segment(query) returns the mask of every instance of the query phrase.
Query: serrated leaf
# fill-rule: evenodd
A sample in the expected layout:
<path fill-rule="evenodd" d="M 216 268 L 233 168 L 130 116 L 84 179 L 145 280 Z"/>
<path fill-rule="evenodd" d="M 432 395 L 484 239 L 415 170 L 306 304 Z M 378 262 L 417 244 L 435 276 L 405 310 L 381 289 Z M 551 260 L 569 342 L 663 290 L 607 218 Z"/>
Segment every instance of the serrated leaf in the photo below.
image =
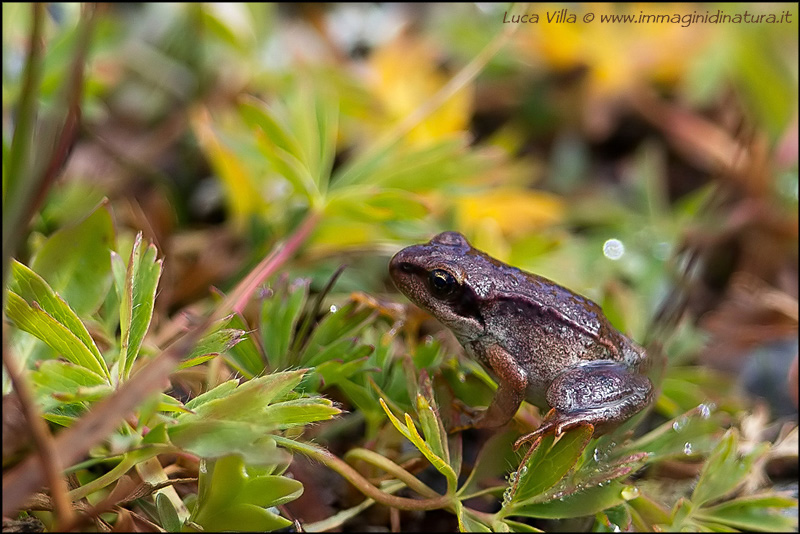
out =
<path fill-rule="evenodd" d="M 185 417 L 193 419 L 246 420 L 257 419 L 268 405 L 276 399 L 280 399 L 294 388 L 300 381 L 307 370 L 302 369 L 298 370 L 274 373 L 248 381 L 221 397 L 205 400 L 202 404 L 189 406 L 195 413 Z"/>
<path fill-rule="evenodd" d="M 51 288 L 62 297 L 79 316 L 89 315 L 95 312 L 101 304 L 110 288 L 111 281 L 111 266 L 109 260 L 109 250 L 113 247 L 114 235 L 113 224 L 106 200 L 87 217 L 76 225 L 60 229 L 47 239 L 31 260 L 31 269 L 47 281 Z"/>
<path fill-rule="evenodd" d="M 200 340 L 187 358 L 181 361 L 177 368 L 179 370 L 199 365 L 222 353 L 226 352 L 232 348 L 245 338 L 246 332 L 243 330 L 227 328 L 218 330 L 207 335 Z"/>
<path fill-rule="evenodd" d="M 282 460 L 284 453 L 276 450 L 274 443 L 271 439 L 265 439 L 265 433 L 272 429 L 268 427 L 245 422 L 212 420 L 210 421 L 194 421 L 172 425 L 167 428 L 170 442 L 182 449 L 203 458 L 216 458 L 233 454 L 240 454 L 250 464 L 262 465 L 276 463 Z"/>
<path fill-rule="evenodd" d="M 319 398 L 306 398 L 287 401 L 273 404 L 266 408 L 261 416 L 265 424 L 275 424 L 279 428 L 283 429 L 319 421 L 328 420 L 341 413 L 341 410 L 333 406 L 330 400 Z"/>
<path fill-rule="evenodd" d="M 144 337 L 149 327 L 152 317 L 158 283 L 161 273 L 162 260 L 156 260 L 157 249 L 151 244 L 142 251 L 142 235 L 140 231 L 136 236 L 127 268 L 124 291 L 120 303 L 120 319 L 121 341 L 119 360 L 122 364 L 122 378 L 127 378 L 139 353 Z"/>
<path fill-rule="evenodd" d="M 90 337 L 85 327 L 74 314 L 68 315 L 72 312 L 65 303 L 55 296 L 59 303 L 56 310 L 70 325 L 64 324 L 45 310 L 34 300 L 30 306 L 20 295 L 9 289 L 6 299 L 6 313 L 16 326 L 43 341 L 55 351 L 71 362 L 104 377 L 109 377 L 109 372 L 105 362 Z M 53 302 L 47 303 L 53 310 Z M 87 337 L 91 346 L 87 346 L 86 341 Z"/>
<path fill-rule="evenodd" d="M 190 400 L 184 405 L 189 409 L 193 409 L 209 401 L 226 396 L 237 387 L 239 383 L 238 380 L 229 380 L 208 391 Z"/>
<path fill-rule="evenodd" d="M 41 363 L 38 368 L 31 373 L 32 380 L 36 387 L 37 391 L 45 394 L 58 393 L 73 393 L 80 389 L 104 385 L 108 385 L 107 381 L 100 375 L 82 366 L 58 360 L 49 360 Z"/>

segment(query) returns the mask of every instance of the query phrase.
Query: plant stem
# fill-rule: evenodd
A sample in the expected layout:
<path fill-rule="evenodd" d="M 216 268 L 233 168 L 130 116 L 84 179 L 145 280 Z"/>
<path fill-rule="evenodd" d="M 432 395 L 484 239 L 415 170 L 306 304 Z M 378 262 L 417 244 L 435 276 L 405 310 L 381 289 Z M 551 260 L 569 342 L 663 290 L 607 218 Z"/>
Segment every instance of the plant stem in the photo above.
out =
<path fill-rule="evenodd" d="M 124 475 L 129 470 L 135 465 L 136 461 L 142 460 L 141 458 L 133 459 L 133 455 L 127 453 L 123 458 L 114 468 L 95 479 L 69 492 L 68 494 L 70 501 L 77 501 L 107 486 Z"/>
<path fill-rule="evenodd" d="M 233 291 L 221 306 L 217 308 L 215 314 L 221 318 L 229 309 L 240 314 L 243 310 L 251 294 L 264 280 L 272 274 L 292 256 L 293 256 L 309 236 L 321 217 L 321 212 L 311 211 L 307 217 L 285 242 L 276 246 L 271 253 L 262 260 Z"/>
<path fill-rule="evenodd" d="M 45 4 L 35 2 L 32 6 L 32 26 L 29 45 L 29 51 L 24 73 L 16 122 L 8 155 L 8 161 L 3 173 L 4 190 L 3 199 L 2 264 L 3 298 L 3 308 L 5 309 L 5 284 L 9 260 L 14 253 L 23 233 L 21 230 L 22 222 L 27 211 L 26 207 L 35 187 L 35 182 L 30 175 L 30 148 L 33 128 L 38 108 L 38 94 L 41 77 L 43 49 L 42 32 Z"/>
<path fill-rule="evenodd" d="M 359 459 L 378 467 L 405 483 L 411 489 L 429 498 L 433 498 L 438 496 L 436 492 L 400 466 L 383 456 L 367 449 L 357 448 L 346 452 L 345 459 Z"/>
<path fill-rule="evenodd" d="M 304 454 L 322 463 L 345 478 L 366 496 L 384 505 L 404 510 L 423 510 L 446 509 L 453 510 L 454 496 L 446 495 L 425 499 L 413 499 L 393 496 L 381 490 L 373 485 L 359 473 L 345 462 L 326 450 L 307 444 L 279 436 L 272 436 L 281 446 Z"/>

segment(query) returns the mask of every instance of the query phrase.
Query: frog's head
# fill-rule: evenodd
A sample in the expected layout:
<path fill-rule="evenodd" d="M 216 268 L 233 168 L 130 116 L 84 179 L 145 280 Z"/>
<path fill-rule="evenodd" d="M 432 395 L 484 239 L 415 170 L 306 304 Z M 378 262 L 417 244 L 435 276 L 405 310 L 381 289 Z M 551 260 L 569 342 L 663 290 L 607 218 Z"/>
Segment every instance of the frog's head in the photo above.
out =
<path fill-rule="evenodd" d="M 439 234 L 424 244 L 414 245 L 401 250 L 390 260 L 389 269 L 390 275 L 398 289 L 417 305 L 426 310 L 455 333 L 461 342 L 477 338 L 485 333 L 485 324 L 481 314 L 481 301 L 475 290 L 476 279 L 472 266 L 475 251 L 461 233 L 449 231 Z"/>

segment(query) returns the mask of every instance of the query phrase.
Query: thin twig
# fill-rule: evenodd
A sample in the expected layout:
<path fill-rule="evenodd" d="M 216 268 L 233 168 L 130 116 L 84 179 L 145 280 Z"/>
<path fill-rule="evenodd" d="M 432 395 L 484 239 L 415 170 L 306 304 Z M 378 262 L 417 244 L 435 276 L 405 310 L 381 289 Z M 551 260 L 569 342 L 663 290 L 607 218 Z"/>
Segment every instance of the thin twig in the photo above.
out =
<path fill-rule="evenodd" d="M 40 463 L 44 472 L 44 476 L 50 488 L 51 497 L 59 526 L 70 525 L 73 521 L 73 510 L 68 496 L 68 487 L 65 479 L 61 476 L 62 470 L 62 464 L 55 445 L 55 441 L 50 433 L 46 423 L 36 404 L 34 396 L 26 378 L 20 370 L 14 355 L 7 347 L 3 347 L 2 358 L 12 385 L 18 396 L 22 411 L 29 425 L 34 442 L 36 446 Z"/>

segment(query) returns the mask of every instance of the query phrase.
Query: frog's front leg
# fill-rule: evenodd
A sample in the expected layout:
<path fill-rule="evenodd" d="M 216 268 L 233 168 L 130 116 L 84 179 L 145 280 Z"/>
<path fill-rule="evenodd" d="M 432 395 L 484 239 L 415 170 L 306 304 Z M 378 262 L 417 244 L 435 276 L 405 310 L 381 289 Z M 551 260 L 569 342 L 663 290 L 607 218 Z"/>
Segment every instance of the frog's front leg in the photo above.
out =
<path fill-rule="evenodd" d="M 594 435 L 602 434 L 612 429 L 648 405 L 652 399 L 653 391 L 652 383 L 647 377 L 633 372 L 622 363 L 610 361 L 593 361 L 567 369 L 554 379 L 548 388 L 546 395 L 547 402 L 552 408 L 539 428 L 535 431 L 518 439 L 514 448 L 519 447 L 523 442 L 530 441 L 551 431 L 558 435 L 569 429 L 584 425 L 594 427 Z"/>
<path fill-rule="evenodd" d="M 509 422 L 513 417 L 524 399 L 528 383 L 527 374 L 512 355 L 507 352 L 499 345 L 490 345 L 482 349 L 482 358 L 488 365 L 494 374 L 498 384 L 498 388 L 488 408 L 474 422 L 473 426 L 477 428 L 490 428 L 502 426 Z"/>

